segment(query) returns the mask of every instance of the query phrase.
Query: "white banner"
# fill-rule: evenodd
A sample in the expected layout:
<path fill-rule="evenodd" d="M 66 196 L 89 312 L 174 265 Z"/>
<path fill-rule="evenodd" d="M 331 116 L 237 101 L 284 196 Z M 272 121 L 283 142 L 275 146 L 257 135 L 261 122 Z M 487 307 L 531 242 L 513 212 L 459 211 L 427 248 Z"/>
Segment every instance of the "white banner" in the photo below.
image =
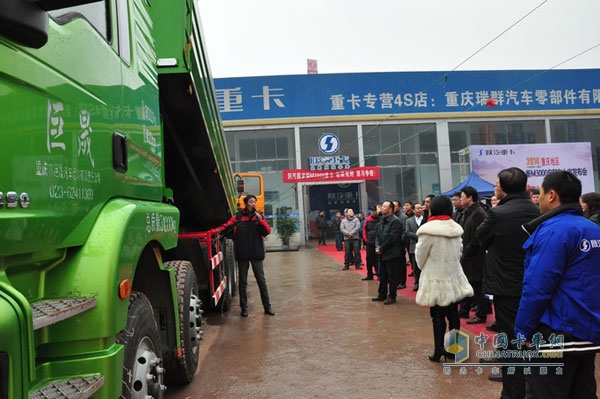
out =
<path fill-rule="evenodd" d="M 497 174 L 503 169 L 511 167 L 517 167 L 525 171 L 528 176 L 527 190 L 539 189 L 544 177 L 551 172 L 558 170 L 568 170 L 577 176 L 582 181 L 582 193 L 595 191 L 591 146 L 590 142 L 579 142 L 577 143 L 526 144 L 508 145 L 475 145 L 469 146 L 472 170 L 482 178 L 492 183 L 497 182 Z"/>

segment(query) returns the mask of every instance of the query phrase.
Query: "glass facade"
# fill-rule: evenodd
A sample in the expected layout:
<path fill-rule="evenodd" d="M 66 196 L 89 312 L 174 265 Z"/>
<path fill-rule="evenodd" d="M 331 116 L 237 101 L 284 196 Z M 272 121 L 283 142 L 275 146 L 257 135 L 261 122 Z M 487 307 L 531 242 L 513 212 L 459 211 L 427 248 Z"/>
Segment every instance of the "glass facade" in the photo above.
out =
<path fill-rule="evenodd" d="M 295 144 L 293 127 L 282 129 L 248 130 L 235 130 L 225 131 L 226 139 L 232 167 L 234 173 L 262 173 L 265 190 L 265 214 L 269 215 L 268 222 L 273 225 L 272 216 L 297 212 L 296 192 L 294 185 L 282 183 L 282 170 L 295 168 Z"/>
<path fill-rule="evenodd" d="M 234 173 L 255 172 L 264 175 L 265 191 L 265 212 L 272 227 L 277 215 L 291 215 L 299 218 L 301 243 L 311 236 L 310 225 L 317 209 L 327 209 L 327 215 L 333 214 L 335 209 L 350 207 L 364 211 L 373 204 L 388 199 L 420 201 L 428 194 L 442 192 L 459 184 L 470 173 L 470 161 L 468 150 L 469 145 L 554 143 L 567 142 L 591 142 L 595 185 L 599 188 L 598 169 L 600 157 L 600 118 L 577 119 L 539 118 L 533 119 L 498 118 L 494 120 L 436 121 L 417 123 L 411 121 L 392 123 L 373 123 L 364 122 L 316 125 L 300 124 L 289 127 L 226 129 L 226 139 Z M 283 169 L 311 169 L 310 158 L 323 156 L 318 143 L 321 136 L 328 133 L 339 137 L 340 147 L 335 156 L 347 157 L 348 167 L 375 166 L 380 167 L 380 181 L 368 180 L 359 184 L 283 183 Z M 451 170 L 451 182 L 441 182 L 444 168 Z M 276 231 L 274 235 L 273 242 L 277 242 Z M 439 140 L 449 143 L 445 147 Z"/>
<path fill-rule="evenodd" d="M 600 180 L 598 170 L 600 162 L 600 119 L 558 119 L 550 121 L 551 140 L 555 143 L 580 142 L 591 142 L 594 177 L 596 191 L 598 191 L 600 186 Z"/>
<path fill-rule="evenodd" d="M 363 125 L 363 136 L 364 160 L 365 166 L 380 166 L 381 177 L 379 181 L 368 181 L 366 189 L 369 205 L 374 204 L 387 199 L 405 201 L 418 201 L 431 192 L 439 192 L 439 170 L 438 166 L 436 126 L 434 123 L 422 124 L 408 124 L 378 125 Z"/>

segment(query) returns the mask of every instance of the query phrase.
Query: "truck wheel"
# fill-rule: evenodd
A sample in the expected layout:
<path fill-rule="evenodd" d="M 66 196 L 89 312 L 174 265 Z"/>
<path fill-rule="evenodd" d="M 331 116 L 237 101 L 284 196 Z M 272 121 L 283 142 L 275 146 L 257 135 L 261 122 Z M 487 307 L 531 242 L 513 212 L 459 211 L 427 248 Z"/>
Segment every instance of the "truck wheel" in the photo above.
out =
<path fill-rule="evenodd" d="M 234 242 L 230 239 L 225 239 L 225 253 L 224 259 L 226 266 L 226 274 L 228 278 L 228 287 L 231 297 L 235 296 L 237 292 L 237 279 L 235 259 L 234 250 Z"/>
<path fill-rule="evenodd" d="M 180 343 L 182 350 L 182 356 L 173 356 L 167 365 L 167 379 L 169 383 L 182 384 L 187 384 L 192 380 L 198 367 L 199 345 L 202 338 L 201 328 L 203 321 L 201 306 L 202 304 L 199 295 L 198 283 L 192 265 L 189 261 L 172 261 L 170 262 L 165 262 L 165 266 L 169 266 L 175 268 L 177 283 L 177 296 L 179 313 Z"/>
<path fill-rule="evenodd" d="M 160 350 L 160 334 L 154 316 L 152 305 L 146 296 L 140 292 L 132 292 L 130 298 L 128 316 L 126 328 L 117 335 L 116 342 L 125 346 L 122 382 L 122 398 L 127 399 L 162 399 L 166 388 L 163 384 L 164 369 L 161 365 L 162 361 L 157 354 Z"/>

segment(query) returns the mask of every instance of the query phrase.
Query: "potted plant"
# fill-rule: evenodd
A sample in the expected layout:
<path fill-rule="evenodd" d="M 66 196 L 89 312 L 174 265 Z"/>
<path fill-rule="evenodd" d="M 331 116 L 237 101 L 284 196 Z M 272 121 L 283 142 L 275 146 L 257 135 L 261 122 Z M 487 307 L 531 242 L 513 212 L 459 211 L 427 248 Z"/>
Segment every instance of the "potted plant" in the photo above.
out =
<path fill-rule="evenodd" d="M 279 216 L 276 220 L 276 227 L 278 236 L 281 240 L 284 249 L 289 249 L 290 239 L 297 229 L 298 225 L 298 219 L 293 217 L 283 216 Z"/>

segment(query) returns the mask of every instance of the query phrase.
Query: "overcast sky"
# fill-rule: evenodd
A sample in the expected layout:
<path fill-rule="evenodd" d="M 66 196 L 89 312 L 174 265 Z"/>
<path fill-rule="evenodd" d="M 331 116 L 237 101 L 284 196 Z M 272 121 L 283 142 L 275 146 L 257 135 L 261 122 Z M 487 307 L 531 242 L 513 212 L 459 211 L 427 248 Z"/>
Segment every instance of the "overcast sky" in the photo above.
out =
<path fill-rule="evenodd" d="M 279 0 L 213 0 L 198 1 L 213 78 L 248 76 L 306 74 L 308 58 L 318 60 L 318 73 L 478 70 L 503 69 L 600 68 L 600 0 L 373 0 L 369 1 L 347 0 L 307 0 L 301 1 Z"/>

